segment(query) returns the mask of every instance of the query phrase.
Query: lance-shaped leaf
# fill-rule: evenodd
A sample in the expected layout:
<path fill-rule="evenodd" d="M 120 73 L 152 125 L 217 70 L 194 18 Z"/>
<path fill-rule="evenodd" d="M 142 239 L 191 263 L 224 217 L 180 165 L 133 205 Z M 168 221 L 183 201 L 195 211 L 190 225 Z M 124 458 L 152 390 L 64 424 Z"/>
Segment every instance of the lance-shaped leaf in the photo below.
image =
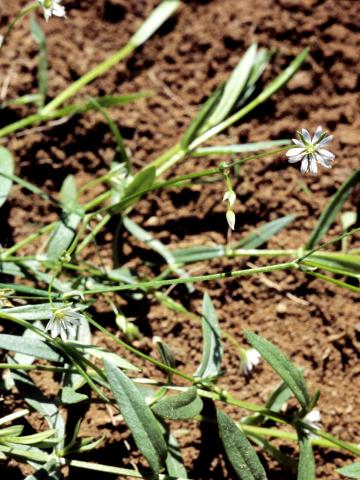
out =
<path fill-rule="evenodd" d="M 267 478 L 265 471 L 256 453 L 247 439 L 244 433 L 228 415 L 218 410 L 217 413 L 217 421 L 220 435 L 227 457 L 240 480 L 266 480 Z"/>
<path fill-rule="evenodd" d="M 276 372 L 288 386 L 294 394 L 305 411 L 308 409 L 309 403 L 309 396 L 302 372 L 292 364 L 286 355 L 270 342 L 255 333 L 245 330 L 244 334 L 247 340 L 261 355 L 264 359 Z"/>
<path fill-rule="evenodd" d="M 190 124 L 188 128 L 182 138 L 181 142 L 181 146 L 185 151 L 188 147 L 196 137 L 199 132 L 201 131 L 204 124 L 215 107 L 218 103 L 223 91 L 223 87 L 220 87 L 215 90 L 202 106 Z"/>
<path fill-rule="evenodd" d="M 33 17 L 30 22 L 31 28 L 31 32 L 34 39 L 39 47 L 39 55 L 38 78 L 38 86 L 40 97 L 38 104 L 39 107 L 43 107 L 46 99 L 47 94 L 48 78 L 48 67 L 47 50 L 47 46 L 46 37 L 44 32 L 38 22 Z"/>
<path fill-rule="evenodd" d="M 360 279 L 360 255 L 356 255 L 330 252 L 316 252 L 303 260 L 302 263 L 309 266 L 318 268 L 335 273 Z"/>
<path fill-rule="evenodd" d="M 25 355 L 45 359 L 45 360 L 57 362 L 61 360 L 61 358 L 59 354 L 53 346 L 39 339 L 29 338 L 23 336 L 19 336 L 7 334 L 0 334 L 0 349 L 4 349 Z"/>
<path fill-rule="evenodd" d="M 179 445 L 175 437 L 174 437 L 169 430 L 167 436 L 168 455 L 166 459 L 166 466 L 168 474 L 173 477 L 178 478 L 184 479 L 188 478 L 186 470 L 183 463 L 181 452 Z"/>
<path fill-rule="evenodd" d="M 310 250 L 314 248 L 318 244 L 321 239 L 327 232 L 335 219 L 336 216 L 343 206 L 350 194 L 352 189 L 360 180 L 360 167 L 343 183 L 321 214 L 317 224 L 310 237 L 305 247 Z"/>
<path fill-rule="evenodd" d="M 165 398 L 161 400 L 154 405 L 152 407 L 153 412 L 158 416 L 172 420 L 187 420 L 193 418 L 200 413 L 203 407 L 203 402 L 197 394 L 197 390 L 196 387 L 192 387 L 185 392 L 174 396 Z"/>
<path fill-rule="evenodd" d="M 308 435 L 299 432 L 299 444 L 300 454 L 299 459 L 297 476 L 297 480 L 315 480 L 315 463 L 311 440 Z"/>
<path fill-rule="evenodd" d="M 346 466 L 336 470 L 336 472 L 342 475 L 352 479 L 360 479 L 360 463 L 358 462 Z"/>
<path fill-rule="evenodd" d="M 148 462 L 150 466 L 155 473 L 159 473 L 164 466 L 167 455 L 167 448 L 161 428 L 156 418 L 135 385 L 125 374 L 108 362 L 104 360 L 105 369 L 111 390 L 123 416 L 124 419 L 131 431 L 137 446 Z"/>
<path fill-rule="evenodd" d="M 51 236 L 48 244 L 47 253 L 48 260 L 56 261 L 61 257 L 70 245 L 75 235 L 77 227 L 82 217 L 82 208 L 77 201 L 77 191 L 74 177 L 70 174 L 65 180 L 62 186 L 60 194 L 63 207 L 63 214 L 58 226 Z"/>
<path fill-rule="evenodd" d="M 203 299 L 202 323 L 203 339 L 203 349 L 201 362 L 195 374 L 195 376 L 202 378 L 215 377 L 219 375 L 221 370 L 221 361 L 223 352 L 221 342 L 221 335 L 220 328 L 216 312 L 210 297 L 207 293 L 205 293 Z"/>
<path fill-rule="evenodd" d="M 257 49 L 257 45 L 254 44 L 249 47 L 232 73 L 224 88 L 221 99 L 215 109 L 206 123 L 206 127 L 209 128 L 219 123 L 226 118 L 233 108 L 245 87 L 246 87 L 256 56 Z"/>
<path fill-rule="evenodd" d="M 290 215 L 285 216 L 269 222 L 256 229 L 248 235 L 247 235 L 233 246 L 232 248 L 257 248 L 266 242 L 271 238 L 289 225 L 297 217 L 291 213 Z"/>
<path fill-rule="evenodd" d="M 133 204 L 143 195 L 146 190 L 150 188 L 153 183 L 155 179 L 156 173 L 156 168 L 152 166 L 137 173 L 130 184 L 126 187 L 123 198 L 121 199 L 119 203 L 115 204 L 112 208 L 113 213 L 120 213 Z"/>
<path fill-rule="evenodd" d="M 206 147 L 200 147 L 195 150 L 191 155 L 195 157 L 213 155 L 233 155 L 241 153 L 247 153 L 256 152 L 262 150 L 269 149 L 286 145 L 290 145 L 290 140 L 286 139 L 279 139 L 281 140 L 266 141 L 243 144 L 221 145 L 212 146 Z"/>
<path fill-rule="evenodd" d="M 0 147 L 0 207 L 5 203 L 10 192 L 12 185 L 12 181 L 11 177 L 14 172 L 14 165 L 13 158 L 9 150 L 1 146 Z"/>

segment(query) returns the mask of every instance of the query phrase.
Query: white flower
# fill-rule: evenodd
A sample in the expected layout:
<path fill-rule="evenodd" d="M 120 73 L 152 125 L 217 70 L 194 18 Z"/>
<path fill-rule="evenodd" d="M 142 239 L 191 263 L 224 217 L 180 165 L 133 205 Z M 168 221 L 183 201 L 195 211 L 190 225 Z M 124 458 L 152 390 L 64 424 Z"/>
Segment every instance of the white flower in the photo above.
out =
<path fill-rule="evenodd" d="M 241 360 L 240 367 L 242 371 L 245 375 L 249 375 L 255 366 L 259 363 L 261 359 L 261 355 L 260 354 L 256 349 L 252 348 L 250 349 L 243 349 L 241 352 Z"/>
<path fill-rule="evenodd" d="M 319 164 L 326 168 L 331 168 L 331 163 L 335 158 L 334 154 L 323 148 L 333 140 L 333 136 L 323 131 L 321 126 L 318 126 L 312 139 L 308 130 L 303 128 L 299 134 L 300 140 L 292 139 L 293 143 L 298 147 L 294 148 L 291 148 L 286 154 L 290 163 L 301 161 L 301 173 L 304 174 L 309 171 L 312 175 L 317 175 L 317 165 Z"/>
<path fill-rule="evenodd" d="M 79 324 L 81 320 L 85 318 L 82 314 L 79 313 L 70 305 L 63 308 L 54 310 L 51 314 L 50 319 L 46 327 L 46 331 L 50 330 L 52 338 L 54 338 L 60 335 L 63 341 L 65 341 L 71 336 L 75 336 L 76 332 L 76 328 Z"/>
<path fill-rule="evenodd" d="M 45 20 L 48 21 L 51 16 L 54 15 L 60 17 L 64 17 L 66 16 L 65 7 L 60 4 L 61 0 L 38 0 L 38 3 L 42 6 Z"/>
<path fill-rule="evenodd" d="M 303 421 L 312 427 L 316 429 L 320 429 L 321 417 L 320 411 L 315 409 L 313 410 L 311 410 L 303 419 Z"/>
<path fill-rule="evenodd" d="M 228 201 L 229 206 L 232 207 L 234 204 L 236 200 L 236 194 L 233 190 L 229 190 L 227 191 L 226 191 L 223 197 L 223 201 Z"/>

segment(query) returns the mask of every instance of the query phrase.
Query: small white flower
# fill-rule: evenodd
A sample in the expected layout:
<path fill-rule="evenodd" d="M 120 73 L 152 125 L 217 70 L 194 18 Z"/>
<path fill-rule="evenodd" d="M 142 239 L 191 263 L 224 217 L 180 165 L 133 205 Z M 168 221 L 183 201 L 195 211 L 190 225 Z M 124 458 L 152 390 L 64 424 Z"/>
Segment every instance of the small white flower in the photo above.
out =
<path fill-rule="evenodd" d="M 231 229 L 231 230 L 235 230 L 235 223 L 236 219 L 234 211 L 230 209 L 228 209 L 226 213 L 226 217 L 227 221 L 228 224 Z"/>
<path fill-rule="evenodd" d="M 54 338 L 60 335 L 63 341 L 65 341 L 71 336 L 75 336 L 76 332 L 76 328 L 79 324 L 81 320 L 85 318 L 82 314 L 79 313 L 70 305 L 63 308 L 54 310 L 51 314 L 50 319 L 46 327 L 46 331 L 50 330 L 52 338 Z"/>
<path fill-rule="evenodd" d="M 300 140 L 292 139 L 293 142 L 296 146 L 296 148 L 291 148 L 286 154 L 290 163 L 301 161 L 301 173 L 304 174 L 309 172 L 313 175 L 317 175 L 318 170 L 317 165 L 319 164 L 326 168 L 331 168 L 331 163 L 335 158 L 334 154 L 323 148 L 333 140 L 333 136 L 323 131 L 321 126 L 318 126 L 312 139 L 307 129 L 303 128 L 299 133 Z"/>
<path fill-rule="evenodd" d="M 243 349 L 241 352 L 241 358 L 240 367 L 242 371 L 245 375 L 249 375 L 255 366 L 259 364 L 261 357 L 260 353 L 255 349 L 253 348 L 249 348 L 251 349 Z"/>
<path fill-rule="evenodd" d="M 52 15 L 60 17 L 64 17 L 66 16 L 65 7 L 60 4 L 61 0 L 38 0 L 38 2 L 41 6 L 43 9 L 44 17 L 47 22 Z"/>
<path fill-rule="evenodd" d="M 223 197 L 223 201 L 228 201 L 229 206 L 233 206 L 236 200 L 236 194 L 233 190 L 230 190 L 226 191 Z"/>
<path fill-rule="evenodd" d="M 316 429 L 320 429 L 322 427 L 320 426 L 321 420 L 321 415 L 319 410 L 313 409 L 315 410 L 311 410 L 303 419 L 303 421 L 312 427 Z"/>

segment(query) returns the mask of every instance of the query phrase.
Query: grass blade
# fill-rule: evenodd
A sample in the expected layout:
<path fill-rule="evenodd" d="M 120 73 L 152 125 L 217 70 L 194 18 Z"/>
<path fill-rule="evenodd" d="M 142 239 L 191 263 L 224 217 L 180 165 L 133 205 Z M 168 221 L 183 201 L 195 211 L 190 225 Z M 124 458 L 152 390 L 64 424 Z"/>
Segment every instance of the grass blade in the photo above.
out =
<path fill-rule="evenodd" d="M 257 248 L 266 242 L 271 238 L 289 225 L 296 217 L 295 215 L 291 214 L 269 222 L 262 226 L 256 229 L 248 235 L 235 244 L 232 248 Z"/>

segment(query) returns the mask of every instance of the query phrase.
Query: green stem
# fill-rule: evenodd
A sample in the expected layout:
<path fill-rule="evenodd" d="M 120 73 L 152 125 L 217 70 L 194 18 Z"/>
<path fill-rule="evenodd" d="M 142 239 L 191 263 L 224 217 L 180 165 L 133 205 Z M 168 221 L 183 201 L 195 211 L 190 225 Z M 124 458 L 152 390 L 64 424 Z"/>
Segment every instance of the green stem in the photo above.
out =
<path fill-rule="evenodd" d="M 86 290 L 82 293 L 85 295 L 92 295 L 100 293 L 113 292 L 140 289 L 157 289 L 166 286 L 214 280 L 218 280 L 228 278 L 234 278 L 242 276 L 247 276 L 260 273 L 268 273 L 273 271 L 298 268 L 298 265 L 294 262 L 287 262 L 263 267 L 261 267 L 241 270 L 229 272 L 225 272 L 213 274 L 180 278 L 164 280 L 157 280 L 124 285 Z"/>
<path fill-rule="evenodd" d="M 39 5 L 36 1 L 36 3 L 32 3 L 26 6 L 19 12 L 16 15 L 13 19 L 8 26 L 6 31 L 3 37 L 2 42 L 0 42 L 0 51 L 5 44 L 11 32 L 15 26 L 18 21 L 29 13 L 30 13 L 35 10 L 39 7 Z"/>
<path fill-rule="evenodd" d="M 13 254 L 21 248 L 31 243 L 38 238 L 43 235 L 47 233 L 51 232 L 56 225 L 57 221 L 53 223 L 49 224 L 41 228 L 36 232 L 32 234 L 25 238 L 6 250 L 1 256 L 1 259 L 4 260 L 9 256 Z"/>

